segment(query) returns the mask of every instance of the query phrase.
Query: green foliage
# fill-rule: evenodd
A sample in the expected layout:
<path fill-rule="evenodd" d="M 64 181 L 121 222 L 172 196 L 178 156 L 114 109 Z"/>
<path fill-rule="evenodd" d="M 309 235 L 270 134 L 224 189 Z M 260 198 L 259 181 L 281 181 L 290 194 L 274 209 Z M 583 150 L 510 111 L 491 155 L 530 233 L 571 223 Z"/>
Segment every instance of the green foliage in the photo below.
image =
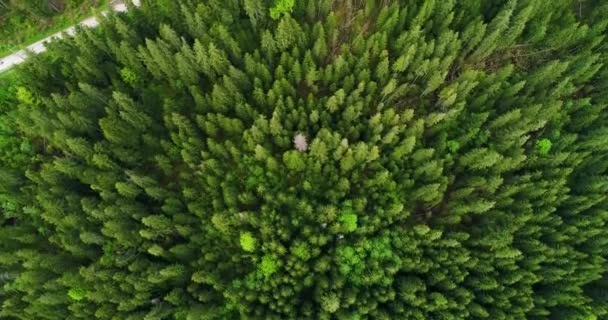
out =
<path fill-rule="evenodd" d="M 264 277 L 268 277 L 277 272 L 278 268 L 278 263 L 275 257 L 270 255 L 264 255 L 260 263 L 259 269 L 261 273 Z"/>
<path fill-rule="evenodd" d="M 357 228 L 357 215 L 351 212 L 343 212 L 340 217 L 340 221 L 344 226 L 346 232 L 352 232 L 356 230 Z"/>
<path fill-rule="evenodd" d="M 608 5 L 603 1 L 492 1 L 142 1 L 141 9 L 106 17 L 99 28 L 78 30 L 76 35 L 50 44 L 47 52 L 30 58 L 0 83 L 0 141 L 0 319 L 604 319 L 608 317 L 608 227 L 608 95 Z"/>
<path fill-rule="evenodd" d="M 93 14 L 90 9 L 95 8 L 103 8 L 107 7 L 109 2 L 105 0 L 24 0 L 15 1 L 2 0 L 0 3 L 0 57 L 3 57 L 15 51 L 19 50 L 21 46 L 28 45 L 70 26 L 78 23 L 85 18 Z"/>
<path fill-rule="evenodd" d="M 542 139 L 536 142 L 536 147 L 539 154 L 539 155 L 543 156 L 547 156 L 549 153 L 552 147 L 552 142 L 548 139 Z"/>
<path fill-rule="evenodd" d="M 126 67 L 125 67 L 120 70 L 121 79 L 122 78 L 124 82 L 132 86 L 133 86 L 137 85 L 140 81 L 140 79 L 136 73 L 132 70 Z"/>
<path fill-rule="evenodd" d="M 16 95 L 16 99 L 21 103 L 26 105 L 35 106 L 39 104 L 39 100 L 33 95 L 33 93 L 26 88 L 21 86 L 20 86 L 18 87 L 17 88 Z"/>
<path fill-rule="evenodd" d="M 293 248 L 292 251 L 294 255 L 295 256 L 303 260 L 304 261 L 309 260 L 311 257 L 310 247 L 305 243 L 296 243 Z"/>
<path fill-rule="evenodd" d="M 460 148 L 460 144 L 456 141 L 451 140 L 453 141 L 448 141 L 447 144 L 448 149 L 450 152 L 451 153 L 457 153 Z"/>
<path fill-rule="evenodd" d="M 276 0 L 275 5 L 271 8 L 270 9 L 270 15 L 272 19 L 277 20 L 283 15 L 292 13 L 295 5 L 295 0 Z"/>
<path fill-rule="evenodd" d="M 340 307 L 340 302 L 339 298 L 336 294 L 332 293 L 322 297 L 321 306 L 323 310 L 328 312 L 329 313 L 335 313 Z"/>
<path fill-rule="evenodd" d="M 253 236 L 251 232 L 245 232 L 240 235 L 239 239 L 241 247 L 244 251 L 251 252 L 255 251 L 256 245 L 256 240 L 254 236 Z"/>
<path fill-rule="evenodd" d="M 16 86 L 15 71 L 6 71 L 0 74 L 0 105 L 3 110 L 7 107 L 14 95 L 14 91 Z"/>
<path fill-rule="evenodd" d="M 73 300 L 78 301 L 83 300 L 85 297 L 86 293 L 83 289 L 79 288 L 70 288 L 68 292 L 68 296 Z"/>
<path fill-rule="evenodd" d="M 297 151 L 292 151 L 294 150 L 286 152 L 283 156 L 283 160 L 288 169 L 295 171 L 302 171 L 306 169 L 306 164 L 304 156 L 299 152 Z"/>

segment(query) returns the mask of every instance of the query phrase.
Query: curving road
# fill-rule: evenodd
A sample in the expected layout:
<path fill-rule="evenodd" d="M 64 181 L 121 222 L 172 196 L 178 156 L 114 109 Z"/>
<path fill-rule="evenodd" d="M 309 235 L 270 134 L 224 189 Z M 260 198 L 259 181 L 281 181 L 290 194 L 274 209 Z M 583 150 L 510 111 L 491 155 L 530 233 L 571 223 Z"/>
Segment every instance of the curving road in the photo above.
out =
<path fill-rule="evenodd" d="M 7 70 L 20 63 L 24 62 L 27 58 L 27 51 L 37 54 L 46 50 L 45 44 L 50 41 L 56 38 L 61 38 L 64 33 L 71 35 L 75 33 L 76 26 L 72 26 L 48 37 L 30 45 L 25 49 L 17 51 L 10 55 L 2 58 L 0 58 L 0 73 Z M 99 24 L 95 17 L 90 17 L 79 23 L 80 26 L 95 27 Z M 118 12 L 123 12 L 127 10 L 125 3 L 115 3 L 111 5 L 112 10 Z M 139 6 L 140 4 L 140 0 L 132 0 L 134 5 Z M 109 13 L 106 11 L 101 13 L 105 15 Z"/>

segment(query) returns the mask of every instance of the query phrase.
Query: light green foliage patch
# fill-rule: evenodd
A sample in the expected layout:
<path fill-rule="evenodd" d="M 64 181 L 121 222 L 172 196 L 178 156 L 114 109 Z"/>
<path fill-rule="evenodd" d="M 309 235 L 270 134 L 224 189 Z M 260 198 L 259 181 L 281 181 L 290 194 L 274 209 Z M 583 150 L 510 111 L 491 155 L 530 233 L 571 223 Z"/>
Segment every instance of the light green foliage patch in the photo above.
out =
<path fill-rule="evenodd" d="M 86 293 L 83 289 L 77 288 L 72 288 L 68 290 L 68 295 L 72 300 L 79 301 L 83 300 L 85 297 Z"/>
<path fill-rule="evenodd" d="M 293 12 L 293 8 L 296 0 L 276 0 L 274 7 L 270 8 L 270 14 L 271 18 L 276 20 L 280 18 L 282 16 L 280 15 L 288 14 Z"/>
<path fill-rule="evenodd" d="M 357 215 L 350 211 L 345 211 L 347 212 L 342 213 L 340 217 L 340 221 L 343 225 L 344 227 L 346 232 L 352 232 L 356 230 L 357 228 Z"/>
<path fill-rule="evenodd" d="M 270 255 L 266 255 L 262 257 L 259 268 L 260 271 L 264 277 L 268 277 L 277 272 L 278 268 L 278 263 L 276 259 L 276 257 Z"/>
<path fill-rule="evenodd" d="M 256 246 L 256 240 L 254 236 L 253 236 L 251 232 L 245 232 L 241 234 L 239 238 L 240 244 L 243 250 L 247 252 L 252 252 L 255 250 Z"/>
<path fill-rule="evenodd" d="M 542 139 L 538 141 L 537 140 L 536 147 L 537 149 L 539 154 L 542 156 L 547 156 L 549 153 L 552 147 L 552 142 L 548 139 Z"/>

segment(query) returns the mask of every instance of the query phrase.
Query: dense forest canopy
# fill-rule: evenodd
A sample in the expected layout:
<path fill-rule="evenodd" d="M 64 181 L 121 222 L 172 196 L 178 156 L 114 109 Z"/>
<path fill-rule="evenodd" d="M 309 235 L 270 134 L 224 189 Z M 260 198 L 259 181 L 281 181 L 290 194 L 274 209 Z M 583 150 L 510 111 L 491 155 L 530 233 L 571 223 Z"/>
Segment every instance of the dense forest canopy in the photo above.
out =
<path fill-rule="evenodd" d="M 494 0 L 395 1 L 329 0 L 157 0 L 106 18 L 98 29 L 82 29 L 74 37 L 52 43 L 46 53 L 33 57 L 16 71 L 18 85 L 3 100 L 0 110 L 0 283 L 1 319 L 18 319 L 608 319 L 608 111 L 608 2 L 601 0 Z"/>

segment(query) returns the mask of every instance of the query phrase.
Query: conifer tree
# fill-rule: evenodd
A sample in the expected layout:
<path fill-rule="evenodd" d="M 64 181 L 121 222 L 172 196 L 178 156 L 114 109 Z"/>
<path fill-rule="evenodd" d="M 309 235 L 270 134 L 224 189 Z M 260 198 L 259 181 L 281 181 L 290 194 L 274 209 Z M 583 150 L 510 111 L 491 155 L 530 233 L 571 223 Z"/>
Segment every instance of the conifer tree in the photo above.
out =
<path fill-rule="evenodd" d="M 608 170 L 608 38 L 608 4 L 598 0 L 518 1 L 414 1 L 292 0 L 236 1 L 147 1 L 125 13 L 110 15 L 95 29 L 79 29 L 75 35 L 49 44 L 48 52 L 32 57 L 18 69 L 14 87 L 0 97 L 0 319 L 602 319 L 607 318 Z"/>

